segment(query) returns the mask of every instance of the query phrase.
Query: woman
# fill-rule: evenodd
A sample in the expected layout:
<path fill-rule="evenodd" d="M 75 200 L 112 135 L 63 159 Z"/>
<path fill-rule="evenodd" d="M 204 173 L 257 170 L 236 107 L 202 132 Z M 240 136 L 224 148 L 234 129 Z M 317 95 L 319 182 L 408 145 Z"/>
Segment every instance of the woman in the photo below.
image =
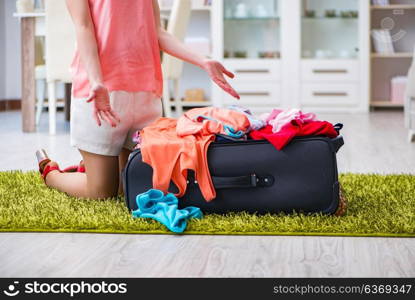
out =
<path fill-rule="evenodd" d="M 133 146 L 131 139 L 132 133 L 143 128 L 162 115 L 162 108 L 160 99 L 162 92 L 162 77 L 160 61 L 160 50 L 204 69 L 215 83 L 236 98 L 240 97 L 227 82 L 223 76 L 235 77 L 218 62 L 204 57 L 190 50 L 163 29 L 160 22 L 160 14 L 157 0 L 67 0 L 67 5 L 75 26 L 78 45 L 73 64 L 73 96 L 71 108 L 71 145 L 77 147 L 82 155 L 83 161 L 78 170 L 83 169 L 87 172 L 65 172 L 60 170 L 56 162 L 51 161 L 44 151 L 38 151 L 39 170 L 48 186 L 76 197 L 99 198 L 114 197 L 123 190 L 120 181 L 120 171 L 125 165 Z"/>

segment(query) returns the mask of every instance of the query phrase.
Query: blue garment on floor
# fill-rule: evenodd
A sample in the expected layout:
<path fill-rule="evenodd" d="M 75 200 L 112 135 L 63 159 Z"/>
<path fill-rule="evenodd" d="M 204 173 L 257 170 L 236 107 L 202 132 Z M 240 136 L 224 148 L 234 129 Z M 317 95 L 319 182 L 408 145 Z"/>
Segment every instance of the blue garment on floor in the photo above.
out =
<path fill-rule="evenodd" d="M 204 216 L 199 208 L 190 206 L 182 209 L 178 209 L 178 198 L 173 194 L 169 194 L 165 195 L 161 190 L 151 189 L 144 193 L 137 195 L 136 200 L 138 209 L 133 211 L 132 212 L 133 217 L 138 218 L 138 217 L 145 218 L 151 218 L 163 224 L 171 231 L 177 233 L 182 233 L 186 228 L 188 219 L 193 218 L 201 219 Z"/>

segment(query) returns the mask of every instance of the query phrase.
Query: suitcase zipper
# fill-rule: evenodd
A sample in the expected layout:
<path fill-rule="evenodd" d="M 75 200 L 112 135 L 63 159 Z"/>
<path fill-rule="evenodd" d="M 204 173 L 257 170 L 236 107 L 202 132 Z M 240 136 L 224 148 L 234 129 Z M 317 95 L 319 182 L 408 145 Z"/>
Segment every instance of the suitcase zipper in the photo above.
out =
<path fill-rule="evenodd" d="M 219 142 L 214 142 L 211 144 L 211 148 L 212 147 L 233 146 L 238 145 L 238 146 L 242 144 L 246 145 L 267 144 L 271 144 L 266 140 L 247 140 L 245 141 L 239 141 Z M 311 141 L 315 140 L 326 141 L 330 141 L 330 138 L 322 136 L 316 136 L 310 137 L 304 136 L 306 137 L 295 137 L 290 143 L 301 141 Z M 129 160 L 138 153 L 141 153 L 141 149 L 135 149 L 130 155 L 128 160 Z"/>
<path fill-rule="evenodd" d="M 270 144 L 270 142 L 266 140 L 248 140 L 246 141 L 240 141 L 220 142 L 215 142 L 210 145 L 213 147 L 229 146 L 242 145 L 249 145 L 266 144 Z M 317 140 L 330 142 L 330 138 L 322 136 L 306 137 L 308 136 L 304 137 L 296 137 L 289 143 L 308 141 L 313 141 Z"/>

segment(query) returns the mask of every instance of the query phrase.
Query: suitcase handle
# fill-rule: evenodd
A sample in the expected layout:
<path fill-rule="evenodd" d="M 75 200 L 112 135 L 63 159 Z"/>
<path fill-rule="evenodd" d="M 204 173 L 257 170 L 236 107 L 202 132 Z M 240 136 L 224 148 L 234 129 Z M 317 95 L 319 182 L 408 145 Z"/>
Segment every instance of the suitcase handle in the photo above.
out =
<path fill-rule="evenodd" d="M 341 123 L 338 123 L 333 126 L 334 128 L 337 132 L 338 133 L 340 134 L 340 132 L 343 128 L 345 126 Z"/>
<path fill-rule="evenodd" d="M 333 146 L 333 150 L 336 154 L 340 148 L 344 145 L 344 141 L 343 137 L 339 135 L 335 138 L 331 139 L 331 142 Z"/>
<path fill-rule="evenodd" d="M 257 174 L 252 174 L 247 176 L 227 177 L 220 177 L 212 176 L 212 181 L 215 188 L 216 189 L 240 188 L 248 188 L 257 187 L 258 179 L 256 175 Z"/>
<path fill-rule="evenodd" d="M 212 176 L 212 181 L 215 189 L 221 189 L 242 188 L 249 188 L 264 187 L 273 186 L 275 179 L 271 176 L 266 176 L 260 177 L 255 174 L 251 174 L 246 176 L 226 177 L 222 177 Z"/>

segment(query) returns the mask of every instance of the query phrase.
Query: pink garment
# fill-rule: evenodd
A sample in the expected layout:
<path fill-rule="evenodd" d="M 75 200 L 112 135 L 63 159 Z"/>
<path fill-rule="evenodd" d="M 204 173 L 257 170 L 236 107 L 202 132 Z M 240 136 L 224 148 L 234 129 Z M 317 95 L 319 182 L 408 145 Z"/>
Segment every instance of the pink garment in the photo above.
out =
<path fill-rule="evenodd" d="M 142 140 L 141 138 L 140 131 L 137 131 L 133 134 L 132 139 L 133 143 L 137 144 L 136 145 L 134 149 L 134 150 L 139 149 L 141 148 L 141 144 Z"/>
<path fill-rule="evenodd" d="M 316 115 L 313 113 L 303 113 L 298 109 L 290 109 L 286 110 L 278 109 L 274 109 L 269 113 L 263 114 L 260 118 L 268 124 L 272 126 L 272 132 L 275 133 L 280 132 L 285 125 L 290 124 L 294 120 L 300 124 L 304 124 L 308 122 L 316 120 Z"/>
<path fill-rule="evenodd" d="M 136 92 L 143 91 L 152 92 L 159 98 L 162 94 L 162 76 L 159 45 L 153 9 L 153 1 L 149 0 L 88 0 L 92 19 L 94 24 L 96 38 L 104 83 L 110 91 L 119 91 Z M 73 75 L 73 94 L 75 98 L 84 98 L 89 96 L 90 88 L 87 73 L 81 61 L 79 52 L 77 49 L 71 67 Z"/>
<path fill-rule="evenodd" d="M 205 107 L 203 108 L 197 108 L 190 110 L 180 117 L 177 124 L 177 132 L 178 136 L 196 135 L 197 134 L 206 135 L 219 133 L 228 135 L 229 131 L 225 128 L 231 128 L 233 132 L 240 132 L 244 134 L 247 132 L 250 126 L 250 122 L 245 114 L 232 110 L 214 107 Z"/>

